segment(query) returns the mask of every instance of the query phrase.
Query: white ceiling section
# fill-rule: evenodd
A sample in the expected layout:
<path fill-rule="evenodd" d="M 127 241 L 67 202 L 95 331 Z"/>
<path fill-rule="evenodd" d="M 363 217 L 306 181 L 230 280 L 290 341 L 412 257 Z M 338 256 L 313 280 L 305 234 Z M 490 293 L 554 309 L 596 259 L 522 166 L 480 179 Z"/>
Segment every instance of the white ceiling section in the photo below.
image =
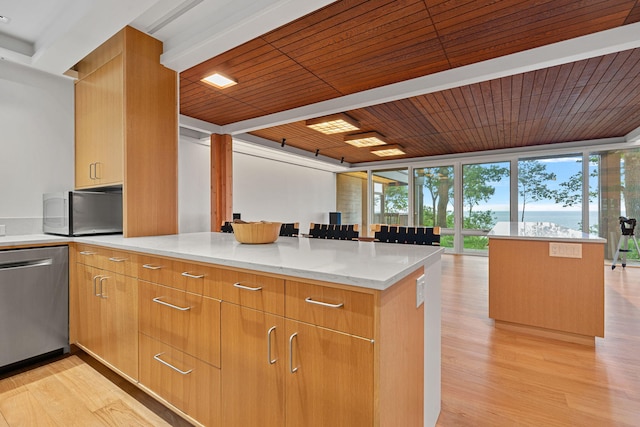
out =
<path fill-rule="evenodd" d="M 22 0 L 18 1 L 0 0 L 0 15 L 10 17 L 10 23 L 0 23 L 0 58 L 24 64 L 53 74 L 62 75 L 81 59 L 125 26 L 130 25 L 164 42 L 164 53 L 161 59 L 165 66 L 179 72 L 333 2 L 313 0 L 134 0 Z"/>

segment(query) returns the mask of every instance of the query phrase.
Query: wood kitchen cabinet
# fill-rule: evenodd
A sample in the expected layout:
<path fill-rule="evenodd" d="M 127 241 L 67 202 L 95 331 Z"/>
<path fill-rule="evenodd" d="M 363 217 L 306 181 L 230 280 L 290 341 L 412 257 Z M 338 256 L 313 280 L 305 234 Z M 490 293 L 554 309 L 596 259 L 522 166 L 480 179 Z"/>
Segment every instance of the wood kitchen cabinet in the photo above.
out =
<path fill-rule="evenodd" d="M 245 426 L 281 427 L 285 425 L 285 380 L 288 357 L 286 343 L 285 319 L 282 317 L 234 304 L 222 303 L 222 316 L 221 339 L 223 343 L 222 350 L 222 392 L 225 403 L 222 409 L 222 425 L 226 427 Z"/>
<path fill-rule="evenodd" d="M 72 256 L 76 265 L 75 330 L 81 347 L 121 373 L 140 388 L 196 424 L 230 427 L 259 425 L 267 427 L 332 426 L 366 427 L 419 426 L 424 425 L 424 306 L 416 307 L 416 281 L 423 272 L 421 267 L 384 291 L 165 257 L 77 244 Z"/>
<path fill-rule="evenodd" d="M 166 258 L 144 255 L 138 257 L 139 309 L 140 316 L 139 327 L 140 351 L 139 356 L 140 384 L 169 404 L 206 426 L 220 426 L 220 398 L 221 301 L 212 297 L 218 295 L 217 286 L 212 281 L 216 268 Z"/>
<path fill-rule="evenodd" d="M 134 380 L 138 378 L 138 348 L 137 283 L 137 279 L 83 264 L 76 263 L 79 295 L 78 336 L 78 344 L 116 369 Z"/>
<path fill-rule="evenodd" d="M 286 426 L 291 427 L 296 426 L 319 427 L 340 425 L 354 427 L 374 426 L 374 344 L 372 340 L 346 334 L 301 322 L 286 320 L 286 335 L 288 343 L 288 355 L 286 379 Z"/>
<path fill-rule="evenodd" d="M 269 289 L 267 285 L 272 278 L 257 276 L 241 290 L 236 301 L 246 301 L 250 306 L 223 301 L 221 334 L 222 348 L 222 392 L 225 404 L 222 410 L 222 426 L 264 425 L 269 426 L 321 426 L 334 425 L 357 426 L 374 426 L 374 355 L 373 328 L 374 295 L 286 280 L 280 292 L 264 295 L 270 303 L 266 307 L 286 307 L 286 317 L 254 309 L 257 301 L 262 301 L 260 293 Z M 352 333 L 366 331 L 370 336 L 365 338 L 326 328 L 329 324 Z M 235 286 L 222 285 L 223 295 Z M 302 316 L 308 323 L 288 319 Z"/>
<path fill-rule="evenodd" d="M 176 73 L 160 64 L 162 42 L 130 27 L 126 27 L 76 64 L 78 79 L 75 86 L 75 151 L 75 189 L 90 189 L 116 185 L 123 187 L 123 232 L 126 237 L 177 234 L 177 135 L 178 125 Z"/>
<path fill-rule="evenodd" d="M 123 184 L 124 150 L 124 123 L 122 111 L 124 98 L 123 82 L 123 55 L 121 53 L 85 78 L 76 83 L 75 90 L 76 125 L 75 168 L 76 189 L 83 189 L 106 186 L 119 185 Z"/>

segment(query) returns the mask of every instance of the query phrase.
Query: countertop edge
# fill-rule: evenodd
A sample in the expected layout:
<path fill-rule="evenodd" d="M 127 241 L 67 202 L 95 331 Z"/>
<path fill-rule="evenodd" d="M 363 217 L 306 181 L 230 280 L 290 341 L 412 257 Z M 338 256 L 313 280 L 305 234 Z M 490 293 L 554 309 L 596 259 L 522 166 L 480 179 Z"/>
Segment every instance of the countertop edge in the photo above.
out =
<path fill-rule="evenodd" d="M 136 252 L 145 254 L 169 257 L 184 260 L 218 265 L 225 267 L 237 268 L 298 278 L 323 281 L 337 284 L 384 291 L 419 268 L 425 268 L 435 262 L 434 258 L 440 258 L 444 251 L 443 247 L 428 247 L 435 250 L 424 256 L 418 261 L 408 264 L 391 275 L 384 280 L 379 280 L 363 277 L 340 274 L 334 274 L 326 272 L 273 265 L 256 262 L 232 260 L 213 256 L 195 254 L 186 252 L 138 246 L 134 244 L 123 244 L 115 242 L 106 242 L 95 236 L 73 237 L 74 242 Z M 396 245 L 391 243 L 375 243 L 382 245 Z M 368 241 L 366 244 L 375 244 Z"/>

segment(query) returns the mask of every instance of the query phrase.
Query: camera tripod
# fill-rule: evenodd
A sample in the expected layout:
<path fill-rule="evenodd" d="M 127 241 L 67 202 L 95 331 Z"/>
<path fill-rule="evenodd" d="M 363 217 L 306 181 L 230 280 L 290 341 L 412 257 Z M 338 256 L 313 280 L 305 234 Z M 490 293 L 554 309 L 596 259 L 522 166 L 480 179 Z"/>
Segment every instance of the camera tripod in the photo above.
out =
<path fill-rule="evenodd" d="M 621 266 L 625 269 L 627 258 L 627 253 L 632 252 L 629 248 L 629 237 L 631 237 L 635 245 L 638 254 L 640 254 L 640 248 L 636 239 L 634 232 L 636 221 L 635 219 L 628 219 L 624 217 L 620 217 L 619 220 L 620 220 L 621 230 L 622 234 L 619 243 L 612 265 L 612 270 L 616 268 L 616 263 L 621 252 L 622 254 Z"/>

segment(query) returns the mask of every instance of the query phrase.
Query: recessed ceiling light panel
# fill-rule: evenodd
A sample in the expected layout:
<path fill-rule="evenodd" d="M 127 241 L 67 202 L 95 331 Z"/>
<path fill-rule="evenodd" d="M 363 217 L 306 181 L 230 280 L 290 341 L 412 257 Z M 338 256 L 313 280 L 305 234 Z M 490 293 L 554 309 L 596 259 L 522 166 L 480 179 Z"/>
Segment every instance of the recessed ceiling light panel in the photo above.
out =
<path fill-rule="evenodd" d="M 372 148 L 370 149 L 372 153 L 380 157 L 385 157 L 401 155 L 405 154 L 401 146 L 397 145 L 389 145 L 379 148 Z"/>
<path fill-rule="evenodd" d="M 219 73 L 215 73 L 202 79 L 202 81 L 209 84 L 221 89 L 235 85 L 238 83 L 234 80 L 223 75 Z"/>
<path fill-rule="evenodd" d="M 386 141 L 382 135 L 374 131 L 368 132 L 359 134 L 347 135 L 344 138 L 344 142 L 359 148 L 366 147 L 385 145 Z"/>
<path fill-rule="evenodd" d="M 349 132 L 359 130 L 359 123 L 354 119 L 343 113 L 336 114 L 320 118 L 310 119 L 306 121 L 306 126 L 310 128 L 325 134 L 333 134 Z"/>

